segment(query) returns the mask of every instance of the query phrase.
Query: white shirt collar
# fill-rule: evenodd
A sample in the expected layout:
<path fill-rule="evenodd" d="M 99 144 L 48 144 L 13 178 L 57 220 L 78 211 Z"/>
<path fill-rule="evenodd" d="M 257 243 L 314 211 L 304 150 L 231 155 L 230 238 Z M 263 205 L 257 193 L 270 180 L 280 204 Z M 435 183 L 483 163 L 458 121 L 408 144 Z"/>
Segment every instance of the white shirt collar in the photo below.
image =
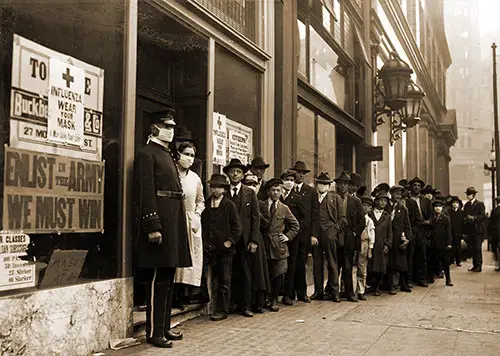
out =
<path fill-rule="evenodd" d="M 473 204 L 476 202 L 476 198 L 475 198 L 471 200 L 470 203 Z"/>
<path fill-rule="evenodd" d="M 240 192 L 242 183 L 241 182 L 239 183 L 235 186 L 231 184 L 230 187 L 231 195 L 232 197 L 235 187 L 237 190 L 236 194 L 238 194 Z"/>
<path fill-rule="evenodd" d="M 304 183 L 304 182 L 300 183 L 296 183 L 295 186 L 298 187 L 299 192 L 301 190 Z"/>

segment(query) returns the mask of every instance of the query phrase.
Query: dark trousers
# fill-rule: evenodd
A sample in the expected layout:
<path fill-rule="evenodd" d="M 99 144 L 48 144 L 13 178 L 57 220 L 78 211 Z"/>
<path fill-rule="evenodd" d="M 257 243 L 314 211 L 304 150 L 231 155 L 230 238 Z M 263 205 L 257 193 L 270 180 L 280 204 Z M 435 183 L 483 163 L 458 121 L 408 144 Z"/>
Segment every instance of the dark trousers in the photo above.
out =
<path fill-rule="evenodd" d="M 427 277 L 427 268 L 428 270 L 427 261 L 427 242 L 425 236 L 417 236 L 414 242 L 415 242 L 413 260 L 413 276 L 414 280 L 418 282 L 425 281 Z"/>
<path fill-rule="evenodd" d="M 223 313 L 228 314 L 230 310 L 231 286 L 233 263 L 233 254 L 231 249 L 231 253 L 217 253 L 212 257 L 204 260 L 205 267 L 212 266 L 212 275 L 215 280 L 215 288 L 213 291 L 213 298 L 216 302 L 214 310 L 217 313 Z"/>
<path fill-rule="evenodd" d="M 352 276 L 354 255 L 354 249 L 350 247 L 344 246 L 338 249 L 339 266 L 342 270 L 342 280 L 344 288 L 344 292 L 347 297 L 354 295 L 353 280 Z"/>
<path fill-rule="evenodd" d="M 278 302 L 278 298 L 280 293 L 281 287 L 282 289 L 283 283 L 284 275 L 280 275 L 271 280 L 271 293 L 270 297 L 272 302 Z"/>
<path fill-rule="evenodd" d="M 428 247 L 427 250 L 427 279 L 432 281 L 433 280 L 439 265 L 439 260 L 434 247 Z"/>
<path fill-rule="evenodd" d="M 472 235 L 468 235 L 467 243 L 472 254 L 473 263 L 473 267 L 476 268 L 482 268 L 482 249 L 483 235 L 477 234 L 470 234 Z"/>
<path fill-rule="evenodd" d="M 153 337 L 163 337 L 166 332 L 170 330 L 171 313 L 173 296 L 173 284 L 175 272 L 175 268 L 157 268 L 151 269 L 147 268 L 143 272 L 147 280 L 146 287 L 146 301 L 147 305 L 146 314 L 146 334 L 148 338 Z"/>
<path fill-rule="evenodd" d="M 288 267 L 285 278 L 284 295 L 294 300 L 296 295 L 298 299 L 303 299 L 306 295 L 306 264 L 307 254 L 306 243 L 297 237 L 289 245 L 289 256 L 287 261 Z"/>
<path fill-rule="evenodd" d="M 324 261 L 326 258 L 328 275 L 327 291 L 339 295 L 339 285 L 338 248 L 338 244 L 337 231 L 332 227 L 325 231 L 321 228 L 319 239 L 319 246 L 314 246 L 313 251 L 313 268 L 315 287 L 315 293 L 320 294 L 324 294 Z"/>
<path fill-rule="evenodd" d="M 443 267 L 445 275 L 446 281 L 450 281 L 450 267 L 449 250 L 435 250 L 435 254 L 436 260 Z"/>
<path fill-rule="evenodd" d="M 233 284 L 232 288 L 233 304 L 237 304 L 241 306 L 243 310 L 250 310 L 251 308 L 253 292 L 253 283 L 252 270 L 254 255 L 249 252 L 246 245 L 242 239 L 236 245 L 236 254 L 233 261 Z"/>
<path fill-rule="evenodd" d="M 461 255 L 462 257 L 461 244 L 462 236 L 460 235 L 456 235 L 458 236 L 453 236 L 452 241 L 452 251 L 454 263 L 459 264 L 461 263 Z"/>

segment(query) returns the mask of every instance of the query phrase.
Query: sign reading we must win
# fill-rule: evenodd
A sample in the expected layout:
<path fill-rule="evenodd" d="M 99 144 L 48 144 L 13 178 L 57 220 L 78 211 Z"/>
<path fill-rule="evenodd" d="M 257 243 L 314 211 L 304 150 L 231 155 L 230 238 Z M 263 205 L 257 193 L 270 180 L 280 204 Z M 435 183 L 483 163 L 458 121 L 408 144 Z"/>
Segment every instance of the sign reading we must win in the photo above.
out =
<path fill-rule="evenodd" d="M 104 163 L 87 161 L 79 159 L 17 149 L 5 147 L 5 164 L 3 216 L 3 228 L 11 230 L 22 230 L 27 233 L 72 232 L 95 232 L 102 231 L 103 227 Z"/>

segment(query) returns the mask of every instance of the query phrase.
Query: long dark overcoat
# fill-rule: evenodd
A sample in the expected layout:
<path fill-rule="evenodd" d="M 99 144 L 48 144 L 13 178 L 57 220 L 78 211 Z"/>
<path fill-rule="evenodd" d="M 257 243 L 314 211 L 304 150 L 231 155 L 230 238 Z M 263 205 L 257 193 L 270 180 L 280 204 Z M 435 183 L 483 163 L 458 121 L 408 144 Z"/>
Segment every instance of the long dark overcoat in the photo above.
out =
<path fill-rule="evenodd" d="M 412 231 L 408 211 L 406 207 L 401 204 L 398 204 L 393 207 L 391 212 L 392 224 L 392 230 L 393 236 L 389 259 L 389 268 L 395 271 L 405 272 L 408 271 L 408 267 L 406 253 L 406 249 L 410 245 L 407 245 L 405 249 L 400 248 L 403 242 L 402 237 L 403 231 L 407 240 L 411 241 L 412 235 Z"/>
<path fill-rule="evenodd" d="M 385 273 L 387 268 L 388 254 L 384 254 L 384 247 L 386 246 L 390 248 L 392 245 L 392 223 L 390 214 L 384 210 L 379 220 L 377 220 L 373 212 L 369 214 L 373 221 L 375 225 L 375 241 L 373 250 L 373 254 L 371 266 L 371 272 L 376 273 Z"/>
<path fill-rule="evenodd" d="M 316 189 L 304 183 L 298 193 L 301 197 L 301 203 L 303 207 L 304 211 L 304 217 L 300 224 L 300 230 L 297 238 L 304 242 L 309 249 L 311 241 L 311 236 L 319 237 L 320 230 L 319 229 L 319 216 L 320 208 Z"/>
<path fill-rule="evenodd" d="M 158 195 L 158 191 L 165 191 L 183 193 L 176 165 L 171 152 L 166 148 L 154 142 L 150 143 L 143 147 L 136 158 L 135 180 L 136 200 L 138 207 L 139 228 L 136 238 L 136 266 L 142 268 L 187 267 L 192 266 L 183 200 Z M 162 233 L 162 245 L 153 244 L 148 241 L 148 233 L 158 231 Z"/>

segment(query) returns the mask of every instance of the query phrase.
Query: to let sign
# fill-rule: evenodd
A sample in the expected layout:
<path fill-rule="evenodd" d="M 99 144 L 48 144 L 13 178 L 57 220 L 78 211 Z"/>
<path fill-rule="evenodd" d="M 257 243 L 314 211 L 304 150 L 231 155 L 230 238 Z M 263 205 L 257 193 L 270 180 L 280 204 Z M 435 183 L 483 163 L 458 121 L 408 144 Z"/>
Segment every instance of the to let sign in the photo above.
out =
<path fill-rule="evenodd" d="M 95 162 L 5 147 L 4 187 L 3 200 L 3 228 L 11 230 L 21 230 L 26 233 L 81 232 L 98 232 L 103 230 L 104 188 L 104 162 Z"/>

